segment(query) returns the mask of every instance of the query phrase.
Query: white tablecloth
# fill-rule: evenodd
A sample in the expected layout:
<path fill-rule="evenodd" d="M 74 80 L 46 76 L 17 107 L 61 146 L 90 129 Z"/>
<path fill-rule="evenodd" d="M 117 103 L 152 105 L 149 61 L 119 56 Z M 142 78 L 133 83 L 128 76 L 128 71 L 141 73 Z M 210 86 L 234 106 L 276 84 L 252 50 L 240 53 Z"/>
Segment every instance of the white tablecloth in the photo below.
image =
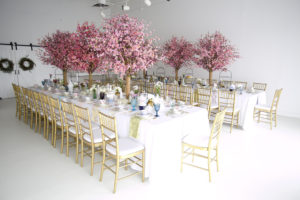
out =
<path fill-rule="evenodd" d="M 244 91 L 241 95 L 239 92 L 236 92 L 236 100 L 235 109 L 240 109 L 239 120 L 239 126 L 243 128 L 244 130 L 248 129 L 252 127 L 254 122 L 253 119 L 253 114 L 254 106 L 257 104 L 266 104 L 266 94 L 264 91 L 260 91 L 253 93 L 248 93 Z M 214 92 L 213 95 L 212 100 L 212 104 L 217 104 L 217 92 Z"/>
<path fill-rule="evenodd" d="M 180 173 L 181 141 L 182 137 L 190 133 L 200 132 L 198 134 L 206 134 L 209 138 L 209 122 L 207 117 L 208 115 L 207 110 L 202 108 L 190 106 L 183 106 L 178 109 L 186 112 L 175 116 L 165 115 L 169 109 L 162 107 L 159 113 L 160 117 L 153 119 L 147 119 L 141 120 L 138 131 L 139 133 L 138 141 L 144 144 L 145 148 L 145 177 L 154 180 L 157 176 L 161 181 L 161 175 L 163 171 L 164 176 L 172 176 L 176 173 Z M 88 107 L 91 111 L 93 108 L 111 115 L 116 116 L 118 133 L 119 137 L 129 137 L 130 118 L 137 112 L 130 111 L 130 107 L 123 111 L 116 111 L 113 106 L 104 107 L 100 106 L 97 107 L 90 103 L 81 102 L 74 99 L 68 99 L 68 101 L 83 107 Z M 34 89 L 38 91 L 59 99 L 66 98 L 61 96 L 58 94 L 54 94 L 47 91 Z"/>

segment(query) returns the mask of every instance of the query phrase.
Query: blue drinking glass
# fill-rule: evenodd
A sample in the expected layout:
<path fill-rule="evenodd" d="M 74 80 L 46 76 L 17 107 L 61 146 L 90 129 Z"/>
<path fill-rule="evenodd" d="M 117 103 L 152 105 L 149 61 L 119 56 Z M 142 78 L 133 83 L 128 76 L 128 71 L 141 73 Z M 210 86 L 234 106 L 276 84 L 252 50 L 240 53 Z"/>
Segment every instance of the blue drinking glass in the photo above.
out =
<path fill-rule="evenodd" d="M 136 110 L 137 100 L 136 98 L 132 98 L 131 101 L 132 111 L 135 111 Z"/>
<path fill-rule="evenodd" d="M 154 108 L 156 113 L 155 117 L 159 117 L 158 112 L 160 109 L 160 104 L 154 104 Z"/>

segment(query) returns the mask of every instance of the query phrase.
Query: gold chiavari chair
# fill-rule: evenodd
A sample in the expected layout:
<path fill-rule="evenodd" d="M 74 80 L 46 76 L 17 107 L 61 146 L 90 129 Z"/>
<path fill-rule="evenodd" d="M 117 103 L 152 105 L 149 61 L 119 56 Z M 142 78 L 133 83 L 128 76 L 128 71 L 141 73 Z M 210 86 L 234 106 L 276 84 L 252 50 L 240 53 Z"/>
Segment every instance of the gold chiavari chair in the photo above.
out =
<path fill-rule="evenodd" d="M 51 107 L 49 99 L 47 95 L 43 94 L 41 94 L 42 103 L 43 105 L 45 118 L 44 123 L 44 137 L 48 139 L 47 140 L 49 139 L 49 125 L 51 122 L 51 132 L 53 136 L 53 131 L 52 114 Z M 46 130 L 47 128 L 47 132 Z"/>
<path fill-rule="evenodd" d="M 30 111 L 29 93 L 28 91 L 30 91 L 26 88 L 22 87 L 22 95 L 23 93 L 22 97 L 23 96 L 22 100 L 23 102 L 24 118 L 24 122 L 28 124 L 28 115 Z"/>
<path fill-rule="evenodd" d="M 21 93 L 20 87 L 16 85 L 13 82 L 12 84 L 16 100 L 16 117 L 19 116 L 19 120 L 21 120 L 22 110 L 22 102 L 21 98 L 22 98 L 20 93 Z"/>
<path fill-rule="evenodd" d="M 263 121 L 262 122 L 270 123 L 270 128 L 272 131 L 272 123 L 274 119 L 275 125 L 276 128 L 277 124 L 277 111 L 279 99 L 283 89 L 282 88 L 276 90 L 273 99 L 272 104 L 271 106 L 263 105 L 256 105 L 254 108 L 253 115 L 253 119 L 257 118 L 257 121 L 260 122 L 262 117 Z"/>
<path fill-rule="evenodd" d="M 259 83 L 253 82 L 253 86 L 252 87 L 256 90 L 266 91 L 267 85 L 266 83 Z"/>
<path fill-rule="evenodd" d="M 90 116 L 90 112 L 89 112 L 88 108 L 85 108 L 75 105 L 74 106 L 76 117 L 76 121 L 81 141 L 81 166 L 83 166 L 83 159 L 86 155 L 90 157 L 91 157 L 91 171 L 90 175 L 92 176 L 93 174 L 94 164 L 99 164 L 102 162 L 94 162 L 95 154 L 101 152 L 102 150 L 101 148 L 103 144 L 102 139 L 101 130 L 98 124 L 92 123 Z M 84 149 L 84 146 L 88 147 L 86 148 L 88 149 Z"/>
<path fill-rule="evenodd" d="M 211 163 L 212 161 L 216 161 L 217 167 L 217 171 L 219 171 L 219 158 L 218 160 L 219 151 L 218 153 L 219 137 L 221 132 L 225 114 L 226 110 L 220 111 L 222 112 L 217 113 L 211 129 L 210 135 L 208 136 L 197 134 L 191 134 L 184 137 L 182 141 L 181 165 L 181 173 L 183 169 L 183 164 L 184 164 L 202 169 L 208 171 L 209 175 L 209 180 L 211 183 Z M 192 156 L 192 162 L 194 162 L 194 156 L 207 159 L 208 161 L 208 168 L 204 168 L 196 165 L 192 163 L 183 161 L 183 160 L 190 156 Z M 215 150 L 215 155 L 213 158 L 212 152 L 213 154 Z M 206 152 L 203 156 L 202 152 L 203 153 Z"/>
<path fill-rule="evenodd" d="M 60 104 L 59 99 L 56 99 L 52 97 L 50 97 L 50 108 L 52 113 L 53 131 L 54 134 L 52 134 L 52 144 L 55 148 L 56 146 L 56 141 L 58 137 L 57 136 L 57 129 L 59 128 L 61 131 L 61 153 L 63 152 L 64 138 L 64 129 L 65 127 L 63 117 L 61 110 L 61 108 Z"/>
<path fill-rule="evenodd" d="M 131 138 L 118 138 L 118 136 L 115 117 L 109 116 L 100 112 L 99 111 L 99 115 L 102 135 L 102 139 L 104 142 L 102 168 L 101 166 L 100 182 L 103 178 L 104 169 L 108 169 L 115 174 L 114 189 L 113 191 L 115 194 L 117 185 L 117 181 L 137 174 L 142 173 L 142 180 L 144 183 L 145 163 L 145 155 L 144 146 L 135 140 Z M 123 177 L 119 178 L 119 169 L 125 167 L 125 171 L 128 166 L 134 164 L 135 164 L 142 168 L 142 172 L 139 171 Z M 110 165 L 107 164 L 106 161 L 111 159 L 116 160 L 116 164 Z M 141 154 L 142 158 L 139 157 Z M 115 166 L 115 170 L 113 169 Z"/>
<path fill-rule="evenodd" d="M 210 119 L 212 109 L 213 110 L 217 110 L 219 105 L 215 104 L 212 105 L 212 88 L 198 88 L 195 95 L 196 95 L 195 100 L 195 104 L 193 105 L 198 106 L 207 109 L 208 113 L 208 119 Z"/>
<path fill-rule="evenodd" d="M 34 97 L 33 91 L 32 91 L 28 89 L 27 88 L 27 93 L 29 102 L 30 116 L 30 128 L 33 128 L 33 119 L 34 117 L 37 118 L 37 113 L 36 115 L 37 110 Z M 37 131 L 37 120 L 35 123 L 35 128 Z"/>
<path fill-rule="evenodd" d="M 193 102 L 191 96 L 192 98 L 192 88 L 187 86 L 179 86 L 181 87 L 177 87 L 176 95 L 175 99 L 178 101 L 182 101 L 186 103 L 189 102 L 192 104 Z"/>
<path fill-rule="evenodd" d="M 66 132 L 66 145 L 67 147 L 66 154 L 69 158 L 69 147 L 75 145 L 76 147 L 76 164 L 78 161 L 79 143 L 79 133 L 78 128 L 76 124 L 76 119 L 74 111 L 73 104 L 69 102 L 67 102 L 61 101 L 63 115 L 65 124 Z M 69 142 L 70 137 L 74 139 L 74 142 Z"/>
<path fill-rule="evenodd" d="M 230 124 L 230 133 L 232 132 L 232 128 L 234 124 L 234 120 L 235 122 L 236 127 L 238 127 L 239 119 L 239 109 L 235 108 L 236 92 L 234 91 L 229 91 L 219 90 L 218 93 L 218 106 L 219 112 L 224 110 L 225 109 L 226 109 L 225 116 L 225 122 L 231 123 Z"/>
<path fill-rule="evenodd" d="M 169 98 L 175 99 L 176 95 L 177 85 L 171 84 L 167 84 L 166 87 L 166 95 L 164 96 L 169 97 L 171 97 Z"/>
<path fill-rule="evenodd" d="M 234 81 L 235 86 L 240 85 L 244 88 L 242 89 L 247 89 L 247 82 L 239 81 Z"/>
<path fill-rule="evenodd" d="M 39 133 L 41 133 L 41 122 L 43 118 L 44 120 L 44 111 L 40 95 L 38 92 L 33 91 L 33 94 L 36 107 L 35 118 L 36 121 L 35 122 L 36 124 L 35 131 L 37 131 L 37 124 L 38 122 L 39 129 Z"/>

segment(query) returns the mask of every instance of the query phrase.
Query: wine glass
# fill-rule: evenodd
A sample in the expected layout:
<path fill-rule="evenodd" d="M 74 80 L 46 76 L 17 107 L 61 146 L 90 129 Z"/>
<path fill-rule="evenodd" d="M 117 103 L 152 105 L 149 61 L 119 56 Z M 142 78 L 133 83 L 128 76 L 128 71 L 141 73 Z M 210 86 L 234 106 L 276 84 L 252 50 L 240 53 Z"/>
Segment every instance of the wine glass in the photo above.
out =
<path fill-rule="evenodd" d="M 154 108 L 156 113 L 155 117 L 159 117 L 158 112 L 160 109 L 160 104 L 154 104 Z"/>

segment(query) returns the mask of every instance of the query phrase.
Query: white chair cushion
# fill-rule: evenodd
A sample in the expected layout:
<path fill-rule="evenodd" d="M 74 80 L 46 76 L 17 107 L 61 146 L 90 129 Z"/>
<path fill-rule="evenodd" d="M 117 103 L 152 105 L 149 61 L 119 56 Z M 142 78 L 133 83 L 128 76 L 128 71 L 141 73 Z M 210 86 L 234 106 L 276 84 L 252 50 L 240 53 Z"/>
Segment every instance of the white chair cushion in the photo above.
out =
<path fill-rule="evenodd" d="M 270 106 L 264 105 L 255 105 L 255 108 L 260 109 L 266 110 L 270 110 Z"/>
<path fill-rule="evenodd" d="M 194 134 L 190 134 L 186 136 L 182 139 L 182 143 L 183 141 L 184 143 L 200 147 L 208 147 L 209 139 L 209 134 L 205 135 L 201 134 L 197 134 L 195 132 Z"/>
<path fill-rule="evenodd" d="M 211 104 L 211 109 L 213 109 L 218 108 L 218 104 Z"/>
<path fill-rule="evenodd" d="M 94 129 L 93 131 L 93 135 L 94 143 L 101 143 L 102 141 L 102 137 L 101 130 L 100 128 L 98 129 Z M 89 142 L 91 142 L 91 139 L 90 135 L 86 134 L 84 134 L 83 139 Z"/>
<path fill-rule="evenodd" d="M 76 131 L 75 127 L 71 126 L 73 127 L 69 127 L 69 133 L 74 134 L 72 135 L 76 135 Z"/>
<path fill-rule="evenodd" d="M 226 108 L 226 113 L 232 113 L 233 111 L 233 109 L 231 108 Z M 234 113 L 240 112 L 239 111 L 240 109 L 239 108 L 235 108 Z"/>
<path fill-rule="evenodd" d="M 144 148 L 143 144 L 140 143 L 132 138 L 119 138 L 118 143 L 119 141 L 119 154 L 120 156 L 124 156 L 144 149 Z M 116 149 L 109 145 L 106 145 L 106 151 L 114 155 L 116 155 Z"/>

